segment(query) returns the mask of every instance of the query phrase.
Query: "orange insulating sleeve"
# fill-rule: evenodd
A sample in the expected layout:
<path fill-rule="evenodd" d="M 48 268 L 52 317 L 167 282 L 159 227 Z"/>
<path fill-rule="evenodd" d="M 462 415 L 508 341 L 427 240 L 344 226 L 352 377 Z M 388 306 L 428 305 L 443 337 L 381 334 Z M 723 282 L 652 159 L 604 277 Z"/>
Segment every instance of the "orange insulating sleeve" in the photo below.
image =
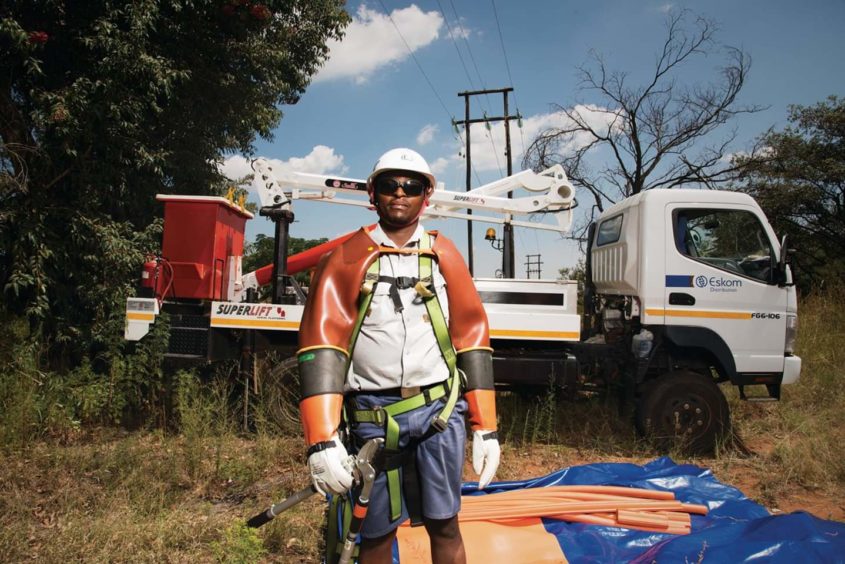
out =
<path fill-rule="evenodd" d="M 293 274 L 310 269 L 316 266 L 322 256 L 331 251 L 354 235 L 357 231 L 353 231 L 344 235 L 321 244 L 305 251 L 289 256 L 287 262 L 287 268 L 288 274 Z M 256 280 L 259 286 L 264 286 L 270 284 L 272 280 L 273 263 L 255 270 Z M 366 231 L 371 231 L 376 227 L 376 223 L 365 227 Z"/>
<path fill-rule="evenodd" d="M 673 493 L 669 491 L 651 490 L 618 486 L 597 486 L 557 486 L 542 489 L 553 489 L 566 492 L 582 492 L 620 496 L 627 498 L 634 497 L 648 499 L 671 500 L 675 499 Z"/>
<path fill-rule="evenodd" d="M 310 446 L 316 443 L 329 440 L 336 433 L 340 424 L 343 394 L 319 394 L 304 399 L 299 403 L 301 421 L 303 426 L 306 444 Z"/>
<path fill-rule="evenodd" d="M 617 513 L 617 520 L 620 525 L 630 525 L 645 526 L 665 529 L 669 528 L 670 522 L 668 518 L 660 515 L 650 514 L 647 512 L 642 512 L 626 510 L 619 510 Z"/>
<path fill-rule="evenodd" d="M 496 405 L 495 400 L 495 391 L 491 389 L 477 389 L 466 392 L 464 395 L 468 405 L 468 418 L 472 431 L 479 430 L 495 431 L 497 428 Z"/>
<path fill-rule="evenodd" d="M 689 514 L 685 513 L 669 511 L 657 511 L 656 514 L 662 515 L 671 521 L 688 526 L 691 524 L 691 519 Z"/>
<path fill-rule="evenodd" d="M 674 494 L 670 492 L 612 486 L 551 486 L 540 488 L 529 488 L 479 496 L 468 496 L 463 498 L 459 518 L 460 522 L 487 521 L 513 521 L 543 517 L 565 521 L 673 534 L 689 534 L 691 530 L 691 521 L 689 513 L 707 513 L 707 506 L 682 503 L 674 499 Z"/>
<path fill-rule="evenodd" d="M 470 520 L 523 517 L 537 517 L 547 515 L 557 515 L 614 511 L 621 509 L 638 510 L 682 510 L 680 502 L 672 501 L 656 501 L 644 502 L 639 500 L 626 501 L 610 501 L 547 503 L 533 503 L 520 508 L 510 507 L 501 507 L 492 504 L 488 507 L 462 510 L 459 515 L 460 520 Z"/>
<path fill-rule="evenodd" d="M 497 503 L 507 499 L 522 500 L 532 498 L 547 500 L 552 498 L 570 500 L 603 500 L 614 499 L 628 501 L 636 499 L 675 500 L 673 492 L 613 486 L 550 486 L 541 488 L 531 488 L 495 493 Z M 479 503 L 488 496 L 472 496 L 463 501 L 468 504 Z"/>

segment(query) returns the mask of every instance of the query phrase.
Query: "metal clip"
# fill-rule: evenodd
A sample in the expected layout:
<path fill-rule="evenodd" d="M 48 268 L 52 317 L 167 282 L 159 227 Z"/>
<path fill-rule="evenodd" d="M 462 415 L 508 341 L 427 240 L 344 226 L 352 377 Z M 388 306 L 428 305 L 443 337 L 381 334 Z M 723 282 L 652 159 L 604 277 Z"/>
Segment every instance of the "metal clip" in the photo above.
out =
<path fill-rule="evenodd" d="M 380 426 L 384 425 L 387 419 L 387 415 L 382 406 L 377 406 L 371 409 L 374 414 L 375 423 Z"/>
<path fill-rule="evenodd" d="M 432 421 L 431 426 L 434 427 L 436 431 L 440 432 L 444 432 L 448 427 L 448 421 L 443 420 L 436 416 Z"/>
<path fill-rule="evenodd" d="M 362 296 L 366 296 L 372 293 L 374 289 L 375 285 L 378 281 L 378 274 L 373 274 L 367 273 L 362 284 L 360 292 Z"/>
<path fill-rule="evenodd" d="M 433 297 L 435 295 L 430 288 L 432 285 L 432 277 L 427 277 L 419 281 L 418 281 L 414 287 L 417 294 L 422 298 L 427 299 Z"/>

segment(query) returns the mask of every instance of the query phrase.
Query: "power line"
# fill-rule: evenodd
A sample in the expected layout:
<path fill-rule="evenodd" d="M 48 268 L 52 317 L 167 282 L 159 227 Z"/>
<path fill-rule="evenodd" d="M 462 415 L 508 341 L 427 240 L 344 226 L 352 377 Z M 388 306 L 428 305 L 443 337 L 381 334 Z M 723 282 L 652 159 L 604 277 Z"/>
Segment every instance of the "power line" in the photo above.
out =
<path fill-rule="evenodd" d="M 505 63 L 508 76 L 510 82 L 510 86 L 513 86 L 513 81 L 511 75 L 510 68 L 507 56 L 500 23 L 495 3 L 495 0 L 491 0 L 491 4 L 493 9 L 495 20 L 497 25 L 498 33 Z"/>
<path fill-rule="evenodd" d="M 491 0 L 491 3 L 496 23 L 504 60 L 509 81 L 512 88 L 514 85 L 510 69 L 509 61 L 507 55 L 498 13 L 496 7 L 495 0 Z M 521 125 L 521 118 L 519 128 L 521 140 L 523 157 L 525 153 L 525 145 L 523 131 Z M 517 115 L 520 116 L 519 105 L 514 91 L 514 103 L 517 109 Z"/>
<path fill-rule="evenodd" d="M 490 141 L 493 148 L 493 152 L 499 172 L 499 174 L 502 178 L 504 176 L 498 156 L 498 152 L 494 140 L 493 136 L 493 132 L 488 122 L 487 124 L 486 122 L 485 127 L 487 130 L 486 134 Z M 486 112 L 485 115 L 486 118 Z"/>
<path fill-rule="evenodd" d="M 473 66 L 480 83 L 483 90 L 487 89 L 486 84 L 482 77 L 471 48 L 467 39 L 467 32 L 462 26 L 460 17 L 455 7 L 454 0 L 449 1 L 456 19 L 456 23 L 460 31 L 460 34 L 463 40 Z M 487 101 L 487 110 L 490 110 L 489 98 L 485 95 L 483 100 Z"/>
<path fill-rule="evenodd" d="M 412 50 L 387 9 L 382 0 L 379 0 L 380 5 L 391 22 L 399 35 L 422 75 L 442 107 L 451 121 L 455 120 L 453 115 L 451 114 L 426 73 Z"/>
<path fill-rule="evenodd" d="M 449 36 L 456 50 L 458 57 L 463 68 L 466 76 L 472 88 L 475 89 L 473 82 L 468 69 L 452 32 L 452 28 L 449 23 L 442 6 L 440 0 L 437 0 L 438 7 L 441 14 L 446 24 Z"/>
<path fill-rule="evenodd" d="M 449 0 L 456 20 L 456 24 L 460 30 L 460 34 L 463 40 L 472 63 L 483 89 L 487 90 L 485 83 L 480 72 L 471 48 L 467 38 L 467 34 L 462 25 L 453 0 Z M 502 169 L 498 156 L 496 145 L 491 131 L 488 129 L 486 136 L 490 141 L 494 156 L 500 176 L 503 176 Z M 484 94 L 483 101 L 487 103 L 487 107 L 485 113 L 491 110 L 488 95 Z M 439 6 L 441 0 L 437 0 Z M 472 85 L 471 78 L 469 83 Z M 442 5 L 441 12 L 442 14 Z"/>

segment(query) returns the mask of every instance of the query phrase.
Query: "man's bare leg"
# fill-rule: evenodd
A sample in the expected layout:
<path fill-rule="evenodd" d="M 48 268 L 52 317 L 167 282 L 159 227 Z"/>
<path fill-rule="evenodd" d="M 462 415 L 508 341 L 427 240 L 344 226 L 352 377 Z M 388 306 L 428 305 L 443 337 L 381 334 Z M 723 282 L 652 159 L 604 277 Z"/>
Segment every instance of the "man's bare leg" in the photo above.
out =
<path fill-rule="evenodd" d="M 440 520 L 424 519 L 424 523 L 430 539 L 432 560 L 433 564 L 465 564 L 466 556 L 457 516 L 447 519 Z"/>
<path fill-rule="evenodd" d="M 358 559 L 361 564 L 391 564 L 393 560 L 392 557 L 392 550 L 393 542 L 396 536 L 396 529 L 381 537 L 369 539 L 362 537 L 359 550 L 359 557 Z"/>

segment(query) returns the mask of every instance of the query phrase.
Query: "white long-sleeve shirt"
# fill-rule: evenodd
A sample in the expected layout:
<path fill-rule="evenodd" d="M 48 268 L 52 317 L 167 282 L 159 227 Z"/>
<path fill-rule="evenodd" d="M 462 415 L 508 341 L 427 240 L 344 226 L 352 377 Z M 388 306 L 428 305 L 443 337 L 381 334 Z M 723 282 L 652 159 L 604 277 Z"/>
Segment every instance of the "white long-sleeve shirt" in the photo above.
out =
<path fill-rule="evenodd" d="M 352 361 L 346 384 L 347 391 L 376 391 L 390 388 L 424 386 L 444 381 L 448 378 L 449 372 L 435 337 L 425 305 L 414 288 L 400 289 L 399 294 L 404 309 L 397 313 L 389 293 L 389 283 L 382 282 L 375 286 L 369 314 L 365 317 L 352 356 Z M 391 254 L 380 256 L 380 275 L 397 278 L 401 276 L 419 278 L 419 258 L 417 254 Z M 432 272 L 434 287 L 448 325 L 449 308 L 446 292 L 446 285 L 436 261 L 432 261 Z M 369 235 L 380 246 L 397 247 L 378 225 Z M 418 248 L 424 229 L 420 224 L 403 248 Z"/>

